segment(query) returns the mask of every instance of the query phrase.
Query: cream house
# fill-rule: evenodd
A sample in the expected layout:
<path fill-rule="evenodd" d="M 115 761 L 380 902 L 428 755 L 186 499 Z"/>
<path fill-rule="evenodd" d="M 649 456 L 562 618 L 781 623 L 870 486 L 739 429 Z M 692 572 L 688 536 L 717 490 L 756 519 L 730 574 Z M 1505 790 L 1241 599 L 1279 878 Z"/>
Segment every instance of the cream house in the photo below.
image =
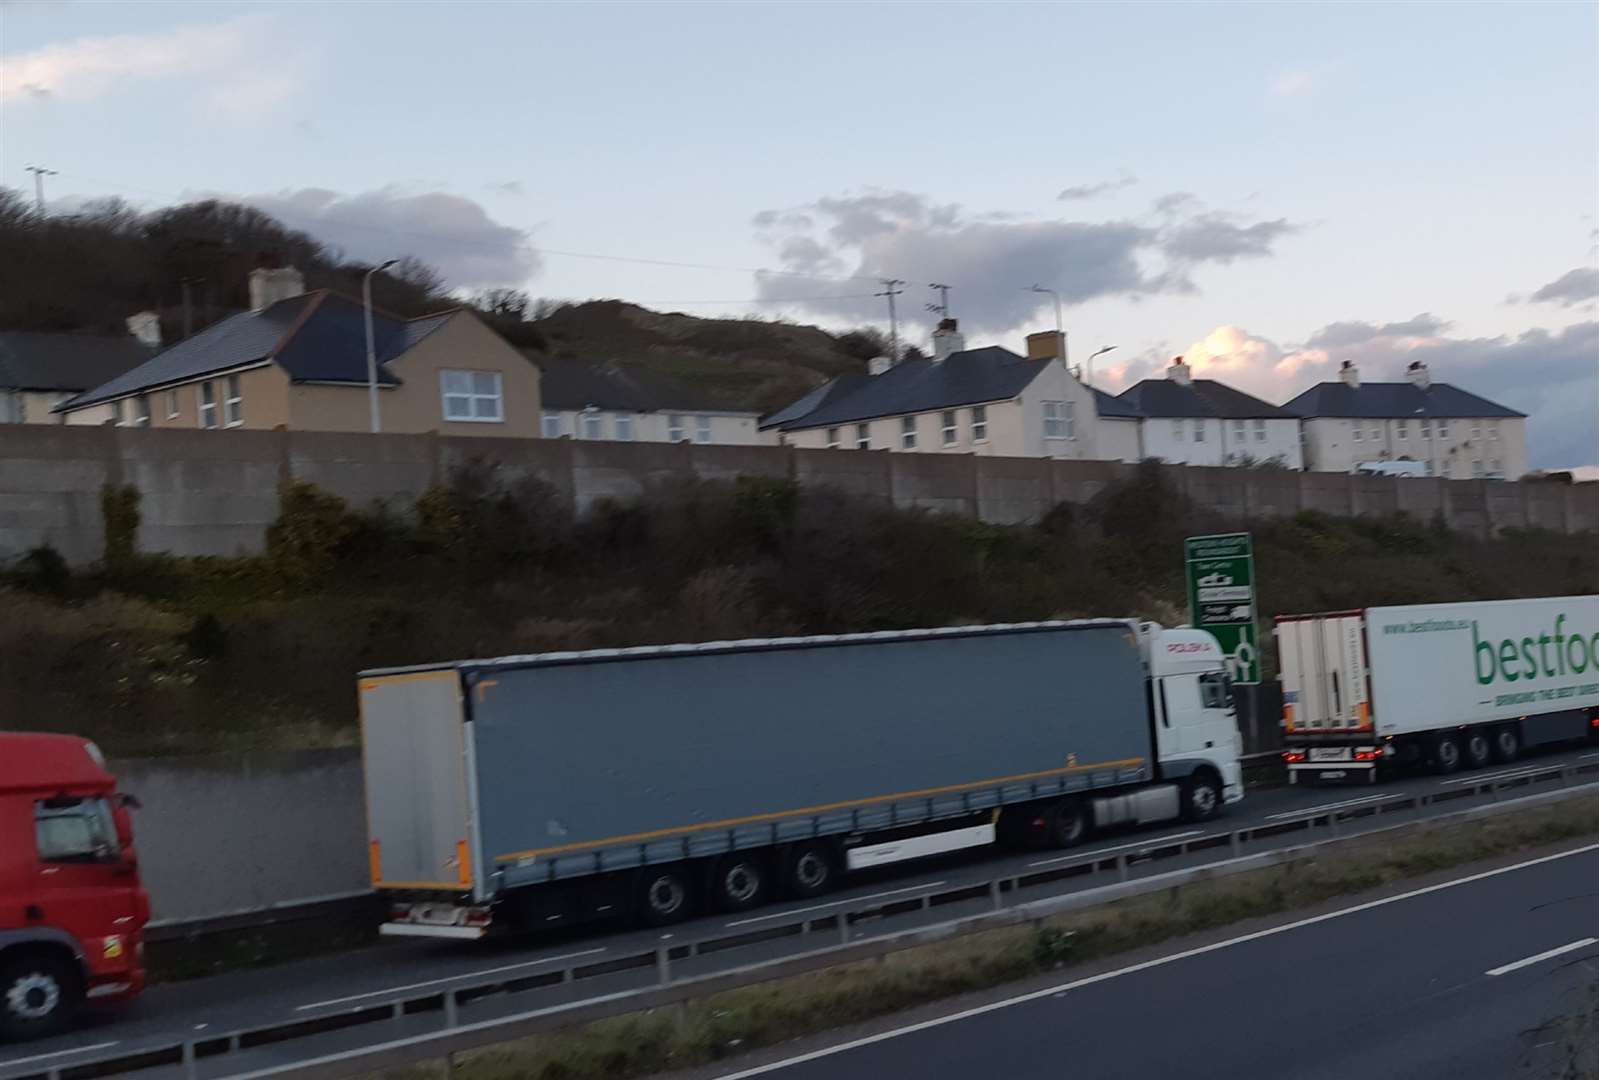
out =
<path fill-rule="evenodd" d="M 1405 382 L 1362 383 L 1356 365 L 1345 361 L 1338 381 L 1316 384 L 1284 405 L 1301 418 L 1307 467 L 1318 472 L 1353 472 L 1364 464 L 1391 461 L 1421 461 L 1426 475 L 1458 479 L 1518 479 L 1527 472 L 1525 415 L 1445 383 L 1434 383 L 1424 362 L 1410 364 Z"/>
<path fill-rule="evenodd" d="M 1056 333 L 1035 334 L 1028 337 L 1026 358 L 996 346 L 967 350 L 955 320 L 945 318 L 933 335 L 933 356 L 891 365 L 886 357 L 874 360 L 867 374 L 842 375 L 764 420 L 763 429 L 777 432 L 784 443 L 804 448 L 877 449 L 899 452 L 950 453 L 1078 459 L 1099 459 L 1100 401 L 1109 399 L 1081 383 L 1066 368 L 1062 338 Z"/>
<path fill-rule="evenodd" d="M 561 359 L 541 361 L 542 435 L 547 438 L 655 442 L 690 442 L 709 445 L 748 445 L 776 443 L 775 434 L 759 430 L 759 411 L 732 407 L 696 386 L 635 367 Z"/>
<path fill-rule="evenodd" d="M 359 302 L 327 290 L 304 292 L 300 274 L 287 269 L 253 271 L 250 281 L 251 310 L 228 317 L 129 370 L 55 407 L 68 423 L 114 423 L 124 426 L 371 431 L 364 308 Z M 466 309 L 455 309 L 411 320 L 373 312 L 380 429 L 385 432 L 537 437 L 541 404 L 538 368 Z"/>
<path fill-rule="evenodd" d="M 146 312 L 129 318 L 130 336 L 118 336 L 14 331 L 0 332 L 0 423 L 61 423 L 61 416 L 52 412 L 57 405 L 149 361 L 159 345 L 159 326 L 155 314 Z"/>
<path fill-rule="evenodd" d="M 1191 368 L 1178 356 L 1166 369 L 1164 378 L 1145 379 L 1124 391 L 1118 398 L 1138 413 L 1140 435 L 1139 458 L 1158 458 L 1169 463 L 1208 466 L 1223 466 L 1272 461 L 1295 471 L 1303 468 L 1299 420 L 1294 413 L 1214 380 L 1192 378 Z"/>

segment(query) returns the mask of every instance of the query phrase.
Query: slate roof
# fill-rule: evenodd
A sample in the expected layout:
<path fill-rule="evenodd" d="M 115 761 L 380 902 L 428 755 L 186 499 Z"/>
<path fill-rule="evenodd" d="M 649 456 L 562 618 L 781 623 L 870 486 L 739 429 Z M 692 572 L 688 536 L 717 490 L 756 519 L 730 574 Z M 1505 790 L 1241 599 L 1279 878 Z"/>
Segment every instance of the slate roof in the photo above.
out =
<path fill-rule="evenodd" d="M 1151 378 L 1143 380 L 1121 393 L 1120 398 L 1147 417 L 1162 418 L 1218 417 L 1232 419 L 1294 419 L 1298 415 L 1214 380 L 1194 379 L 1186 386 L 1171 378 Z"/>
<path fill-rule="evenodd" d="M 697 386 L 649 371 L 607 363 L 593 363 L 576 360 L 540 358 L 537 362 L 541 370 L 540 392 L 543 408 L 550 410 L 581 410 L 591 407 L 602 410 L 645 413 L 666 411 L 701 412 L 754 412 L 718 402 Z"/>
<path fill-rule="evenodd" d="M 1042 361 L 1026 359 L 998 346 L 952 352 L 942 363 L 927 359 L 904 361 L 878 376 L 845 375 L 764 420 L 762 429 L 799 430 L 1011 399 L 1020 394 L 1047 365 Z M 814 399 L 815 405 L 804 412 L 800 408 Z"/>
<path fill-rule="evenodd" d="M 0 333 L 0 390 L 82 392 L 112 379 L 148 360 L 156 351 L 131 336 L 108 336 L 79 334 L 7 331 Z"/>
<path fill-rule="evenodd" d="M 361 302 L 327 290 L 318 290 L 280 301 L 262 310 L 235 313 L 154 356 L 145 363 L 103 383 L 62 406 L 76 408 L 267 360 L 277 362 L 295 382 L 367 382 L 364 312 Z M 407 320 L 373 311 L 373 335 L 381 385 L 398 385 L 399 380 L 384 367 L 448 320 L 453 311 Z"/>
<path fill-rule="evenodd" d="M 1407 418 L 1415 416 L 1445 418 L 1512 418 L 1526 415 L 1445 383 L 1433 383 L 1425 391 L 1409 382 L 1379 383 L 1362 383 L 1357 389 L 1340 381 L 1318 383 L 1285 404 L 1284 408 L 1303 418 L 1329 417 L 1344 418 Z"/>
<path fill-rule="evenodd" d="M 1102 418 L 1120 418 L 1141 419 L 1146 415 L 1129 402 L 1092 387 L 1098 415 Z"/>

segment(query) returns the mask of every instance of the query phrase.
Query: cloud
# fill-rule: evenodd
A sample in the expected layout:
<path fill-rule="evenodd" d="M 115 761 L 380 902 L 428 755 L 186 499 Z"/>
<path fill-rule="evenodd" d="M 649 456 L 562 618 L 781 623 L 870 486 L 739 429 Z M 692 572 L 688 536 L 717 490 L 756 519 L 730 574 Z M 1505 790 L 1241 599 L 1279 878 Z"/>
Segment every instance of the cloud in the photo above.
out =
<path fill-rule="evenodd" d="M 1378 338 L 1433 338 L 1452 325 L 1428 313 L 1421 313 L 1406 321 L 1389 323 L 1380 326 L 1367 322 L 1353 321 L 1333 323 L 1323 327 L 1310 336 L 1305 343 L 1305 348 L 1324 349 L 1360 344 Z"/>
<path fill-rule="evenodd" d="M 0 67 L 0 101 L 54 97 L 69 100 L 89 100 L 117 89 L 130 81 L 184 75 L 232 72 L 242 78 L 253 78 L 241 61 L 271 19 L 261 15 L 247 15 L 216 23 L 190 24 L 159 32 L 84 37 L 5 57 Z"/>
<path fill-rule="evenodd" d="M 521 181 L 512 180 L 488 185 L 489 189 L 498 194 L 514 197 L 522 197 L 526 193 Z"/>
<path fill-rule="evenodd" d="M 1165 221 L 1042 219 L 974 211 L 906 191 L 869 190 L 863 193 L 823 197 L 803 206 L 762 211 L 752 219 L 760 238 L 775 250 L 779 269 L 757 274 L 757 288 L 762 297 L 791 299 L 797 306 L 840 318 L 881 320 L 882 302 L 869 299 L 839 306 L 840 279 L 848 279 L 852 294 L 883 278 L 904 278 L 914 291 L 930 280 L 952 284 L 951 310 L 969 328 L 998 334 L 1037 318 L 1053 301 L 1027 288 L 1034 283 L 1056 290 L 1069 305 L 1112 295 L 1137 297 L 1196 291 L 1190 273 L 1200 265 L 1271 255 L 1275 241 L 1298 228 L 1287 222 L 1248 223 L 1217 213 L 1183 216 L 1188 203 L 1177 203 Z M 932 321 L 914 296 L 900 303 L 906 323 L 925 326 Z"/>
<path fill-rule="evenodd" d="M 472 288 L 521 284 L 539 272 L 542 263 L 523 231 L 495 222 L 478 202 L 462 196 L 440 192 L 407 192 L 393 186 L 349 194 L 318 188 L 240 196 L 218 196 L 250 204 L 356 259 L 373 263 L 409 253 L 438 269 L 453 288 Z"/>
<path fill-rule="evenodd" d="M 1322 75 L 1318 70 L 1301 68 L 1283 70 L 1273 77 L 1268 89 L 1270 96 L 1277 98 L 1290 97 L 1304 93 L 1317 85 Z"/>
<path fill-rule="evenodd" d="M 1070 186 L 1062 190 L 1056 198 L 1061 201 L 1083 200 L 1119 190 L 1134 185 L 1138 182 L 1138 178 L 1123 170 L 1116 179 L 1086 185 Z"/>
<path fill-rule="evenodd" d="M 1538 289 L 1524 300 L 1539 303 L 1554 303 L 1564 307 L 1573 307 L 1599 298 L 1599 268 L 1584 267 L 1574 269 Z M 1523 298 L 1512 296 L 1511 300 L 1515 302 Z"/>

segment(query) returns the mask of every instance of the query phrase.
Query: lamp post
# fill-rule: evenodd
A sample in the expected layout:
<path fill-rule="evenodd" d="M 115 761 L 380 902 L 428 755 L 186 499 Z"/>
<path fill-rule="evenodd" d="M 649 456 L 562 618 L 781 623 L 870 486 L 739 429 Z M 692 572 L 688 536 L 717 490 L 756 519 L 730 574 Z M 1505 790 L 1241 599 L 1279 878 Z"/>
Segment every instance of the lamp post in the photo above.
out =
<path fill-rule="evenodd" d="M 1068 339 L 1063 327 L 1061 300 L 1057 290 L 1034 284 L 1025 291 L 1051 295 L 1054 303 L 1056 330 L 1061 336 L 1062 350 L 1062 362 L 1069 368 L 1068 358 L 1069 354 Z"/>
<path fill-rule="evenodd" d="M 383 271 L 394 265 L 399 260 L 391 259 L 367 271 L 363 279 L 363 295 L 370 419 L 370 429 L 372 433 L 380 433 L 381 427 L 377 378 L 377 369 L 371 297 L 371 282 L 373 275 Z"/>
<path fill-rule="evenodd" d="M 1087 382 L 1091 387 L 1093 383 L 1093 360 L 1100 355 L 1107 353 L 1117 348 L 1117 345 L 1109 345 L 1100 348 L 1088 357 L 1087 370 Z"/>

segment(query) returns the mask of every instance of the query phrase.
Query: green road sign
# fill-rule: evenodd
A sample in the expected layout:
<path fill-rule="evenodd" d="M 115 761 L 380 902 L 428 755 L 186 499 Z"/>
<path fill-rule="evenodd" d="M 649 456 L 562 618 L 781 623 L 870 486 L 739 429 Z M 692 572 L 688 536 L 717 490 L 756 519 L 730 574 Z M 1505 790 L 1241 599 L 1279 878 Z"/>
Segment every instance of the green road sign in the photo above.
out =
<path fill-rule="evenodd" d="M 1249 534 L 1238 533 L 1193 537 L 1185 539 L 1185 559 L 1190 618 L 1193 625 L 1214 635 L 1224 651 L 1232 680 L 1243 685 L 1260 683 L 1260 659 L 1255 618 L 1252 546 Z"/>

